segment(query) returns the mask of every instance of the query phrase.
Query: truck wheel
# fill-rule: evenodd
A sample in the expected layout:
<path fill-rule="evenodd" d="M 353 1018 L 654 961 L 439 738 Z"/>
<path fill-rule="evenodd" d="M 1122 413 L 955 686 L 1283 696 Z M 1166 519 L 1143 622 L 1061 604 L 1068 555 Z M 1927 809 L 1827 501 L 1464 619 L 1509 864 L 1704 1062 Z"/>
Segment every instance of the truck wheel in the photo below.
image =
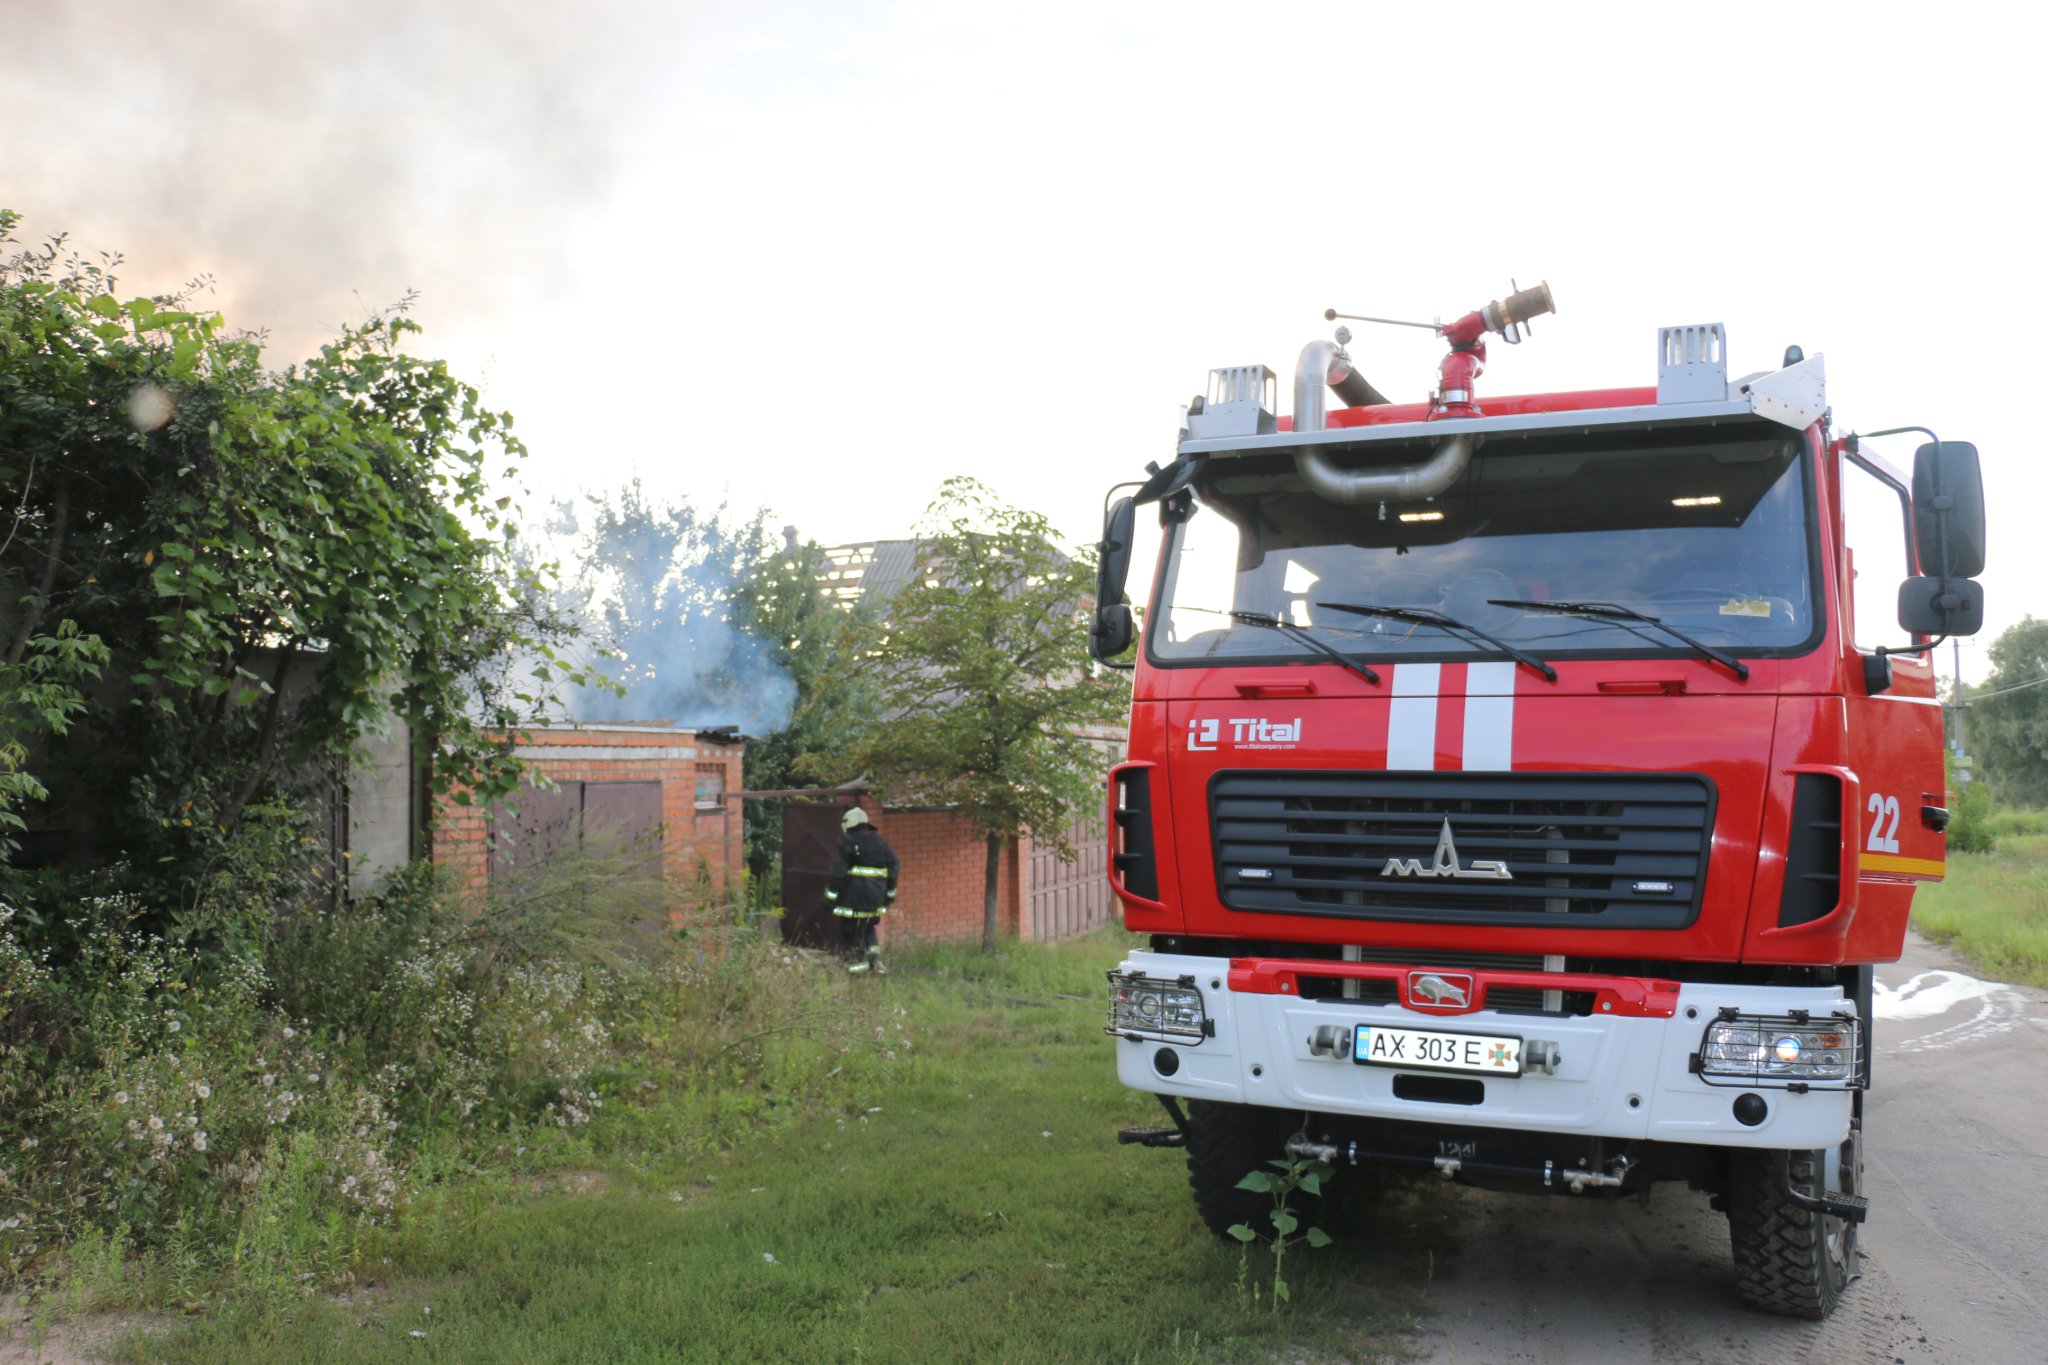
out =
<path fill-rule="evenodd" d="M 1857 1224 L 1802 1208 L 1788 1198 L 1788 1181 L 1810 1191 L 1825 1187 L 1852 1194 L 1862 1193 L 1861 1132 L 1854 1127 L 1839 1151 L 1738 1151 L 1730 1153 L 1727 1201 L 1733 1256 L 1741 1295 L 1751 1306 L 1772 1312 L 1816 1320 L 1827 1318 L 1858 1271 Z"/>
<path fill-rule="evenodd" d="M 1273 1207 L 1272 1196 L 1236 1189 L 1237 1183 L 1254 1170 L 1271 1170 L 1267 1161 L 1286 1158 L 1285 1143 L 1302 1128 L 1299 1112 L 1252 1106 L 1191 1100 L 1188 1104 L 1187 1168 L 1196 1206 L 1204 1225 L 1221 1237 L 1233 1224 L 1246 1223 L 1269 1237 L 1273 1228 L 1268 1215 Z"/>

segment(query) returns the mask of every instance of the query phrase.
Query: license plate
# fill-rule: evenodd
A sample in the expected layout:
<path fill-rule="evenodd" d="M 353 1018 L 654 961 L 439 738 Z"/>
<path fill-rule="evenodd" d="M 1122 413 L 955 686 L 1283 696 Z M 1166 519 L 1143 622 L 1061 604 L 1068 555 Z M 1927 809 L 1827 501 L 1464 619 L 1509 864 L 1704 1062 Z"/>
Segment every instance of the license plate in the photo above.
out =
<path fill-rule="evenodd" d="M 1354 1033 L 1354 1062 L 1367 1065 L 1519 1076 L 1522 1069 L 1521 1038 L 1359 1024 Z"/>

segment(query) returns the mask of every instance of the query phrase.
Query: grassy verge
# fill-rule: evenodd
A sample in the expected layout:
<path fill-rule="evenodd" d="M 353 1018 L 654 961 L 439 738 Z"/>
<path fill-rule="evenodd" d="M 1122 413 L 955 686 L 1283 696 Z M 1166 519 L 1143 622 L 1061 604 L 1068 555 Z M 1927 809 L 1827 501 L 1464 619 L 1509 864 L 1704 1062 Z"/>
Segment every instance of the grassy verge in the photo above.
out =
<path fill-rule="evenodd" d="M 1954 946 L 1986 973 L 2004 980 L 2048 988 L 2048 834 L 2017 834 L 2001 836 L 1995 851 L 1981 854 L 1951 853 L 1946 881 L 1920 889 L 1915 898 L 1913 924 L 1927 937 Z"/>
<path fill-rule="evenodd" d="M 808 1066 L 817 1082 L 804 1112 L 767 1131 L 696 1132 L 687 1115 L 649 1110 L 608 1150 L 613 1114 L 594 1126 L 581 1171 L 525 1182 L 483 1175 L 441 1182 L 378 1247 L 352 1292 L 241 1301 L 166 1338 L 132 1342 L 117 1357 L 184 1362 L 840 1360 L 1155 1361 L 1377 1358 L 1392 1349 L 1425 1284 L 1424 1232 L 1440 1241 L 1425 1193 L 1392 1200 L 1329 1249 L 1289 1256 L 1294 1306 L 1271 1313 L 1266 1254 L 1222 1246 L 1195 1222 L 1178 1153 L 1115 1146 L 1118 1125 L 1156 1120 L 1156 1106 L 1117 1085 L 1101 1028 L 1102 970 L 1117 958 L 1121 940 L 1105 935 L 1057 948 L 1015 947 L 993 957 L 932 951 L 902 961 L 888 978 L 852 982 L 823 964 L 807 964 L 822 998 L 864 991 L 863 1037 L 790 1039 L 785 1075 Z M 849 1045 L 864 1059 L 856 1085 L 827 1067 Z"/>

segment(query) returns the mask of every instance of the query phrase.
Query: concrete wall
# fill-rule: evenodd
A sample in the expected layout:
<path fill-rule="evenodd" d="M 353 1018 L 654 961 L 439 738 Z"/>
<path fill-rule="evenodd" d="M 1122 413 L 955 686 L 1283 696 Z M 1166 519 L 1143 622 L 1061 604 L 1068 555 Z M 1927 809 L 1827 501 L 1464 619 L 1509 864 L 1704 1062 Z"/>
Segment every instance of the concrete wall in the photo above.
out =
<path fill-rule="evenodd" d="M 388 734 L 366 741 L 367 758 L 352 767 L 347 784 L 345 845 L 346 891 L 350 898 L 376 894 L 390 872 L 405 865 L 417 853 L 414 836 L 417 821 L 413 803 L 414 789 L 408 728 L 394 719 Z"/>

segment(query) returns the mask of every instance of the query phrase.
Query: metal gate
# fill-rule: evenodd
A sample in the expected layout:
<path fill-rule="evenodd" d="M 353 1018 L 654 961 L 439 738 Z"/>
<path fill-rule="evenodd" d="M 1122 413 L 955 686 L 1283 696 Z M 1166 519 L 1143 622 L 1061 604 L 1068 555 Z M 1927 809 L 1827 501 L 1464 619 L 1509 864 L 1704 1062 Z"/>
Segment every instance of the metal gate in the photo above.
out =
<path fill-rule="evenodd" d="M 1107 879 L 1108 845 L 1103 817 L 1096 815 L 1077 820 L 1066 833 L 1078 856 L 1073 862 L 1061 862 L 1049 844 L 1034 843 L 1028 864 L 1025 937 L 1034 940 L 1058 939 L 1086 933 L 1114 921 L 1117 907 Z"/>
<path fill-rule="evenodd" d="M 781 922 L 784 942 L 813 948 L 834 948 L 839 940 L 837 925 L 825 904 L 826 883 L 837 848 L 845 806 L 812 804 L 792 800 L 783 803 L 781 902 L 785 912 Z"/>

